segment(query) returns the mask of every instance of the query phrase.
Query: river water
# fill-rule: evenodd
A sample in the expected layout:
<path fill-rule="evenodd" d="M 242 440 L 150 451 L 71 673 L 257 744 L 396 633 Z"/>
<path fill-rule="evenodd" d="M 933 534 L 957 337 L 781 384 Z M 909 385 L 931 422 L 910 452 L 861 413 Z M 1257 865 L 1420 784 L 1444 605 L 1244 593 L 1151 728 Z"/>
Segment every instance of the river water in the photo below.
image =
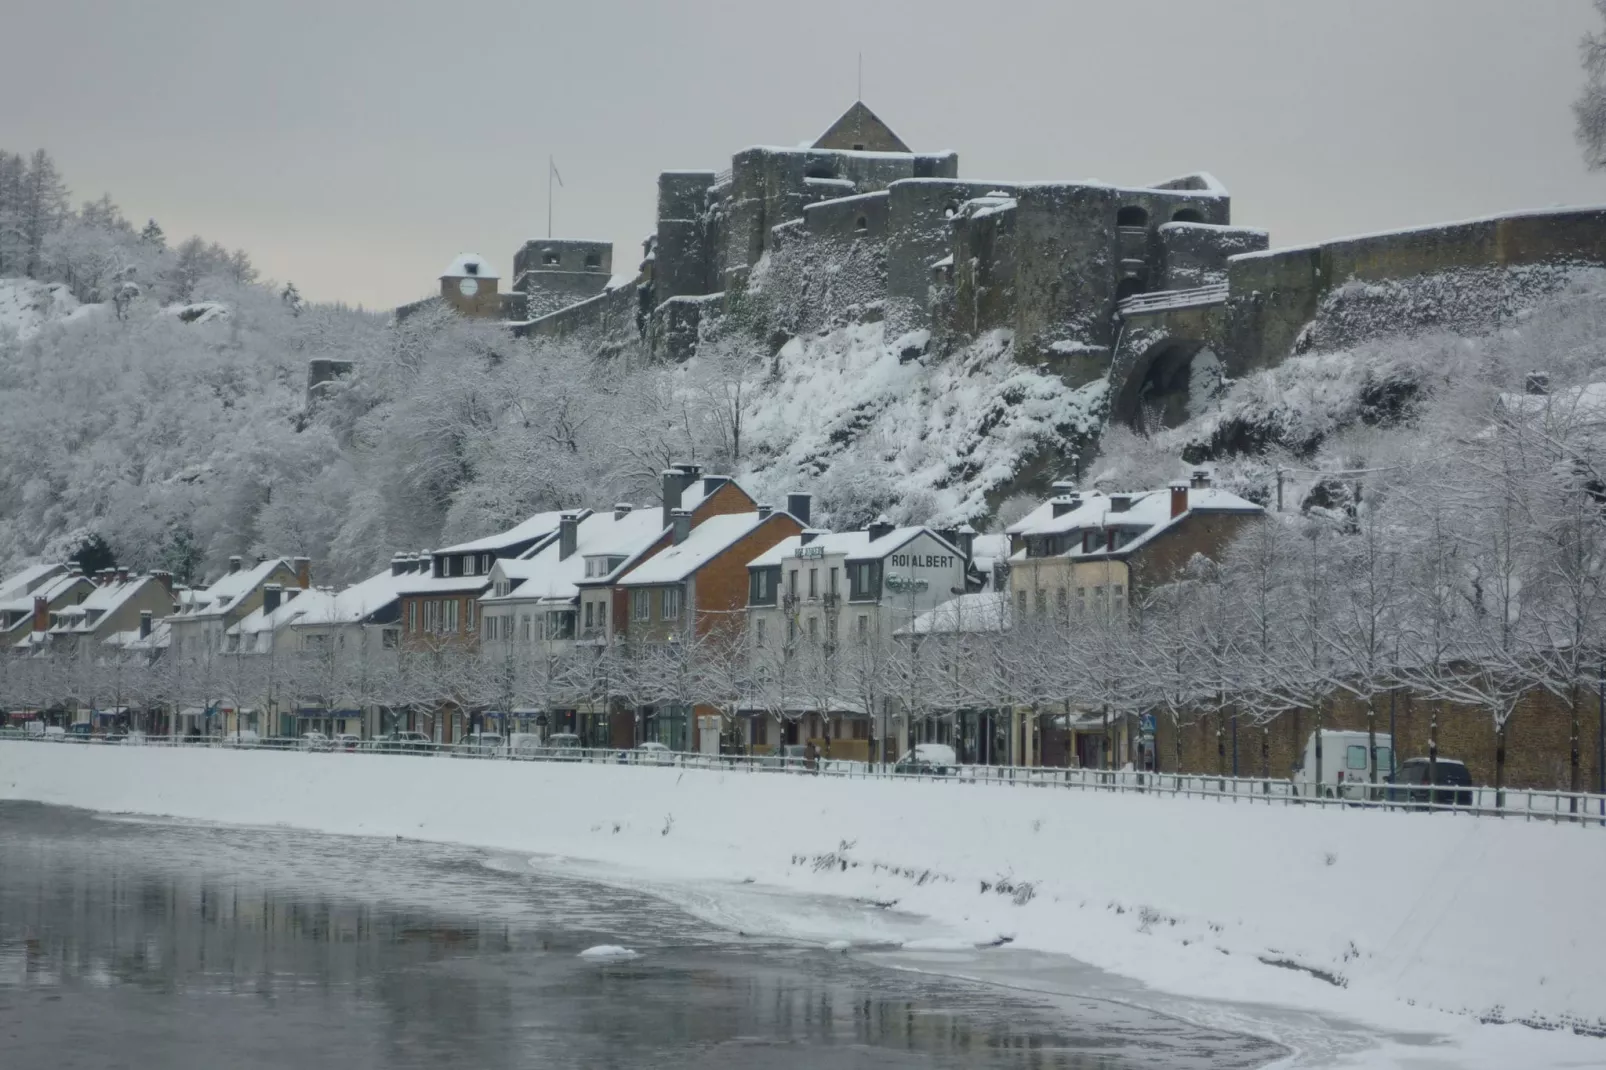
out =
<path fill-rule="evenodd" d="M 112 817 L 27 803 L 0 802 L 0 1068 L 38 1068 L 587 1067 L 628 1068 L 821 1067 L 1236 1068 L 1262 1066 L 1283 1052 L 1262 1040 L 1207 1029 L 1124 1003 L 1035 993 L 896 967 L 887 956 L 762 940 L 719 929 L 654 896 L 561 876 L 516 857 L 434 844 Z M 578 955 L 596 945 L 628 945 L 640 954 L 631 961 L 597 962 Z"/>

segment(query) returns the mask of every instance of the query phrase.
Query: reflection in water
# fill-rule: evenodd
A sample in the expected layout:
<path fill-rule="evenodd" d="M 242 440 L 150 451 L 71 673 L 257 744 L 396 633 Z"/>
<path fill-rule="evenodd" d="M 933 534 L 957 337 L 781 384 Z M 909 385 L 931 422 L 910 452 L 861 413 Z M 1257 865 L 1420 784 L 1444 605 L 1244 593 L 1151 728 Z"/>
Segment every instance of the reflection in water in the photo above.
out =
<path fill-rule="evenodd" d="M 721 1067 L 725 1066 L 1238 1067 L 1260 1066 L 1279 1052 L 1260 1041 L 1214 1033 L 1135 1009 L 1090 1000 L 1032 999 L 1006 990 L 883 969 L 854 957 L 795 947 L 764 946 L 710 929 L 660 899 L 485 863 L 483 852 L 411 842 L 351 839 L 289 832 L 111 820 L 30 804 L 0 803 L 0 1045 L 7 1067 L 196 1066 L 486 1066 Z M 627 943 L 644 951 L 637 961 L 604 965 L 578 960 L 578 951 L 599 943 Z"/>

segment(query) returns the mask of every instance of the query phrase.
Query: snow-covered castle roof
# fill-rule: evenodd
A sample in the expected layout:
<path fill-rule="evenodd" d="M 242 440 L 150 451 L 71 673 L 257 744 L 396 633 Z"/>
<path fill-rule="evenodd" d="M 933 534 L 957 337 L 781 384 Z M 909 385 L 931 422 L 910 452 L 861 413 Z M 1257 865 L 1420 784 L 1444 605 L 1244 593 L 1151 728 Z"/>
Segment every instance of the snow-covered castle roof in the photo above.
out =
<path fill-rule="evenodd" d="M 495 271 L 483 257 L 473 253 L 462 253 L 448 265 L 441 277 L 460 277 L 497 278 Z"/>

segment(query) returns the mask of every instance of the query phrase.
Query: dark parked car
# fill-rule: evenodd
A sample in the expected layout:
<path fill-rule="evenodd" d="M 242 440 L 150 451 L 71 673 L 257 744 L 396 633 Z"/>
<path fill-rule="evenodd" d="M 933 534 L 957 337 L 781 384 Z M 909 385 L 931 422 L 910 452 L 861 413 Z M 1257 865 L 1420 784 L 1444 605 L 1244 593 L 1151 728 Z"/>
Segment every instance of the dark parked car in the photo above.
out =
<path fill-rule="evenodd" d="M 1390 781 L 1386 796 L 1390 802 L 1420 805 L 1453 806 L 1469 806 L 1473 805 L 1472 779 L 1464 763 L 1454 759 L 1438 758 L 1434 764 L 1426 757 L 1409 759 L 1402 763 Z M 1435 775 L 1430 784 L 1430 769 Z"/>
<path fill-rule="evenodd" d="M 414 731 L 397 731 L 385 736 L 377 737 L 371 742 L 371 749 L 394 753 L 413 753 L 418 754 L 431 753 L 435 749 L 433 741 L 425 734 Z"/>

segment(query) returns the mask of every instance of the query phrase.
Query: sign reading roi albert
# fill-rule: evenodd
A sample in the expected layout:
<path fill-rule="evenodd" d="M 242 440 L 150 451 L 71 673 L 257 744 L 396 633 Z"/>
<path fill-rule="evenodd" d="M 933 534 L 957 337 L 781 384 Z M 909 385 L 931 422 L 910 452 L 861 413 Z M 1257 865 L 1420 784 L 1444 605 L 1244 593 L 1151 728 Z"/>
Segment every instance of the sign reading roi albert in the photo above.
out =
<path fill-rule="evenodd" d="M 958 558 L 949 554 L 923 554 L 895 553 L 888 556 L 887 560 L 890 567 L 917 568 L 955 568 L 959 562 Z"/>

